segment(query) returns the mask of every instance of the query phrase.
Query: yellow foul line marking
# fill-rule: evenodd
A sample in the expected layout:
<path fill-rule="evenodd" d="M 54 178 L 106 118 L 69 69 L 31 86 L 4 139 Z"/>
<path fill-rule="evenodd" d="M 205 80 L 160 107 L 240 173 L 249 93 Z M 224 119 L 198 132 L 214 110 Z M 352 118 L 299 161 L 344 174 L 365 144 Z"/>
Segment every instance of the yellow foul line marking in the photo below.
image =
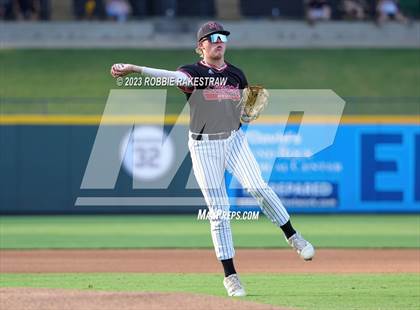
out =
<path fill-rule="evenodd" d="M 104 124 L 111 124 L 111 125 L 139 123 L 146 124 L 159 124 L 162 120 L 162 116 L 156 115 L 115 115 L 111 116 L 93 115 L 56 115 L 28 114 L 4 115 L 0 115 L 0 125 L 98 125 L 102 122 Z M 341 117 L 340 124 L 397 124 L 420 125 L 420 115 L 346 115 Z M 269 124 L 276 123 L 280 121 L 284 122 L 287 120 L 292 123 L 299 123 L 301 118 L 299 116 L 295 117 L 279 116 L 261 116 L 256 123 Z M 331 124 L 336 122 L 336 117 L 329 115 L 315 115 L 311 116 L 304 116 L 304 121 L 313 124 Z M 165 124 L 174 124 L 177 122 L 180 124 L 189 124 L 189 116 L 169 114 L 164 117 Z"/>

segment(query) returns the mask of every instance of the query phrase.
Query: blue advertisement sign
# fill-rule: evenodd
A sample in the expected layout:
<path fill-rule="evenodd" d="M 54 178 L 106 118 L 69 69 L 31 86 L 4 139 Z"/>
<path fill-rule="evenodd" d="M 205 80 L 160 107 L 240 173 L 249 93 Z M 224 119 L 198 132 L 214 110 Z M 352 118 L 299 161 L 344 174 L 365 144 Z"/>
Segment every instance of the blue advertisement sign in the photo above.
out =
<path fill-rule="evenodd" d="M 274 129 L 272 125 L 259 125 L 248 128 L 248 141 L 255 156 L 260 165 L 262 174 L 290 212 L 333 212 L 357 213 L 370 212 L 420 212 L 420 129 L 418 125 L 412 125 L 342 124 L 339 128 L 333 144 L 308 158 L 292 157 L 305 153 L 305 145 L 299 137 L 299 133 L 286 135 L 279 139 L 274 138 Z M 256 206 L 255 200 L 248 195 L 246 191 L 239 186 L 234 178 L 230 185 L 233 204 L 239 209 Z M 312 140 L 321 126 L 325 130 L 326 125 L 311 124 L 313 133 Z M 276 158 L 273 165 L 271 155 L 280 149 L 284 156 Z"/>

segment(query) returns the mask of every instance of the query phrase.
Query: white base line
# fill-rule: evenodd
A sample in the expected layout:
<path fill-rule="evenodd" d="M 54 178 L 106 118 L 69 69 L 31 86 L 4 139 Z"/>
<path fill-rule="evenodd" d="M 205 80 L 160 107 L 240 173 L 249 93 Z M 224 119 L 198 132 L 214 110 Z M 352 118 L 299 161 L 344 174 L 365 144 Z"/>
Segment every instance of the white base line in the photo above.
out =
<path fill-rule="evenodd" d="M 78 197 L 75 202 L 75 206 L 206 206 L 206 203 L 203 197 Z M 253 201 L 242 201 L 242 203 L 235 203 L 235 205 L 241 205 L 245 206 L 256 205 L 255 199 L 249 199 Z"/>

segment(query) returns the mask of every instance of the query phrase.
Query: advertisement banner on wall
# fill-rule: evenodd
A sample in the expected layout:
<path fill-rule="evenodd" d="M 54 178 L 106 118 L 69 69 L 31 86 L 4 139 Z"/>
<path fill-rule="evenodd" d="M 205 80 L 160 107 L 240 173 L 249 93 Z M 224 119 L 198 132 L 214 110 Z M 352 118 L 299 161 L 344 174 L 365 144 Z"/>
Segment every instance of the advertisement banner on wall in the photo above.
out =
<path fill-rule="evenodd" d="M 97 125 L 28 125 L 0 126 L 1 143 L 6 152 L 2 152 L 0 183 L 0 212 L 14 214 L 109 212 L 191 212 L 206 205 L 201 192 L 196 184 L 187 147 L 187 126 L 182 124 L 176 134 L 164 127 L 167 137 L 165 147 L 160 149 L 160 135 L 162 129 L 151 124 L 132 129 L 131 140 L 127 138 L 130 131 L 124 126 L 111 125 L 120 132 L 113 145 L 108 138 L 104 141 L 111 151 L 99 153 L 101 160 L 109 157 L 117 162 L 116 166 L 106 164 L 95 187 L 81 188 L 98 129 Z M 347 122 L 340 125 L 331 145 L 308 156 L 311 151 L 300 135 L 298 126 L 287 126 L 285 133 L 279 132 L 270 124 L 260 124 L 244 129 L 252 151 L 257 160 L 263 176 L 291 213 L 360 213 L 367 212 L 388 213 L 420 212 L 420 129 L 417 123 L 409 125 L 375 124 L 360 124 Z M 256 209 L 256 202 L 229 174 L 226 181 L 233 209 Z M 329 125 L 308 124 L 311 134 L 310 139 L 316 140 Z M 113 184 L 106 183 L 108 173 L 112 173 Z M 75 206 L 77 201 L 86 202 Z M 164 179 L 173 180 L 163 184 Z M 100 184 L 107 188 L 98 188 Z M 156 184 L 164 186 L 156 188 Z"/>
<path fill-rule="evenodd" d="M 247 135 L 250 146 L 260 166 L 262 174 L 290 212 L 347 212 L 351 213 L 370 212 L 420 212 L 420 128 L 416 125 L 400 125 L 340 124 L 334 144 L 308 158 L 299 157 L 309 151 L 299 135 L 298 128 L 289 128 L 290 133 L 282 135 L 272 134 L 276 131 L 271 124 L 250 127 Z M 239 209 L 256 207 L 256 201 L 239 185 L 237 180 L 233 178 L 230 182 L 230 194 L 233 204 Z M 274 152 L 280 150 L 281 155 L 272 165 L 272 156 Z M 311 124 L 311 131 L 317 132 L 318 124 Z"/>

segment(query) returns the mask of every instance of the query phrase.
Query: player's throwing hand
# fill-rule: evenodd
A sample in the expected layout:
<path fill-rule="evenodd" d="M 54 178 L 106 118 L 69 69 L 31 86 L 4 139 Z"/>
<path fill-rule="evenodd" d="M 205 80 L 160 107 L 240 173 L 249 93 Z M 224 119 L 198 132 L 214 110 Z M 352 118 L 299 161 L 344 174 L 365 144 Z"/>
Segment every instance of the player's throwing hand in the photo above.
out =
<path fill-rule="evenodd" d="M 120 64 L 115 64 L 111 67 L 111 71 L 110 72 L 113 77 L 121 77 L 131 73 L 133 73 L 133 65 L 129 64 L 124 64 L 118 63 Z"/>

